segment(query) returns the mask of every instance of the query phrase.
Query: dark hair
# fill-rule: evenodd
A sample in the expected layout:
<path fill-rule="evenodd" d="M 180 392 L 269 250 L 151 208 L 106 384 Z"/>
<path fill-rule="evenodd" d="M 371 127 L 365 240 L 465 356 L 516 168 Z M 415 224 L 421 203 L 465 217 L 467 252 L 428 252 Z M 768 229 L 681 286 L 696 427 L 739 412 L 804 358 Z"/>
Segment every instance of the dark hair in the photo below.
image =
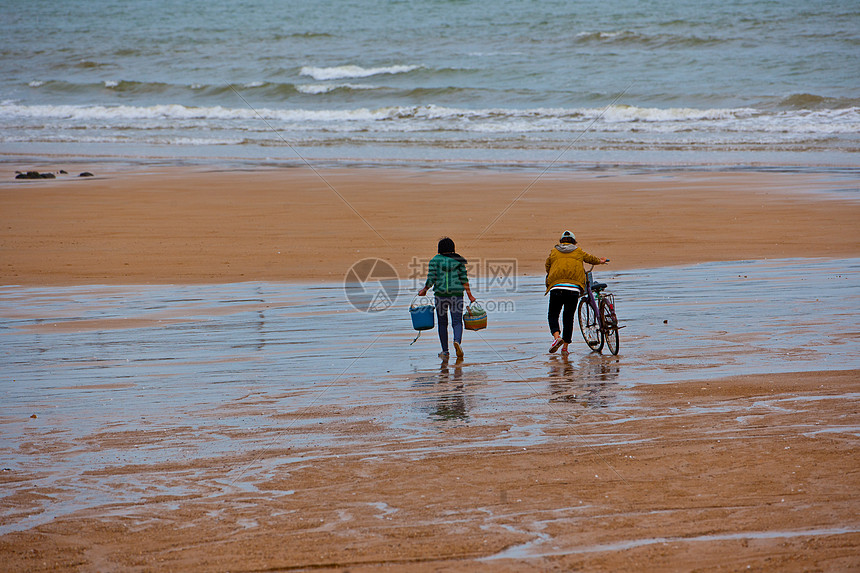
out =
<path fill-rule="evenodd" d="M 576 240 L 572 237 L 562 237 L 559 242 L 561 243 L 565 243 L 576 244 Z"/>
<path fill-rule="evenodd" d="M 438 254 L 449 253 L 453 253 L 455 250 L 455 245 L 453 240 L 447 237 L 445 237 L 439 240 L 438 247 Z"/>

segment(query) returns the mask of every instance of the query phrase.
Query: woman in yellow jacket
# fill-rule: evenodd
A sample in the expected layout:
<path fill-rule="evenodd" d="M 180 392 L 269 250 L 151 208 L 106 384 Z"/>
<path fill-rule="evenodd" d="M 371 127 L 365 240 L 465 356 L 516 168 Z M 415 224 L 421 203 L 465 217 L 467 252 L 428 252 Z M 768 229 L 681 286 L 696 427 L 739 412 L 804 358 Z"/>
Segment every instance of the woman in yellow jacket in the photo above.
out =
<path fill-rule="evenodd" d="M 547 292 L 550 296 L 548 314 L 549 327 L 554 339 L 548 352 L 555 353 L 562 346 L 562 353 L 568 353 L 568 344 L 572 341 L 574 315 L 576 311 L 578 299 L 585 289 L 586 275 L 583 262 L 596 265 L 606 263 L 608 259 L 595 257 L 577 247 L 574 234 L 566 230 L 557 244 L 552 250 L 545 263 Z M 559 327 L 559 316 L 562 312 L 563 333 Z"/>

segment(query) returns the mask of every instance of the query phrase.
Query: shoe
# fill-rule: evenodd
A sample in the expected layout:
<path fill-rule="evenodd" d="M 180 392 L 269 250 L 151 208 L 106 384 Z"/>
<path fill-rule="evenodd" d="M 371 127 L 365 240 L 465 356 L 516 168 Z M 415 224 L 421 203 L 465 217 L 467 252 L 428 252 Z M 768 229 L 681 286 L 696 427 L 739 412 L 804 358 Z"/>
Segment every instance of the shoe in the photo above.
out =
<path fill-rule="evenodd" d="M 563 338 L 558 338 L 553 342 L 549 349 L 549 353 L 554 353 L 559 349 L 557 348 L 561 347 L 564 342 Z"/>
<path fill-rule="evenodd" d="M 438 354 L 438 357 L 444 360 L 447 360 L 449 357 L 449 353 L 444 351 Z"/>
<path fill-rule="evenodd" d="M 464 354 L 461 346 L 459 342 L 455 341 L 453 343 L 455 349 L 456 355 L 459 358 L 463 358 Z"/>

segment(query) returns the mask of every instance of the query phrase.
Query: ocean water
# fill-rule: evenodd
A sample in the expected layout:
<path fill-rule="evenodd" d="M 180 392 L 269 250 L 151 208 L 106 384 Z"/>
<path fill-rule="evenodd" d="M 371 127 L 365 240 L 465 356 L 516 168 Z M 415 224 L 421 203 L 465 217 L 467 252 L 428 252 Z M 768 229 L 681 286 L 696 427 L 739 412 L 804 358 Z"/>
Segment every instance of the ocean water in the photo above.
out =
<path fill-rule="evenodd" d="M 565 165 L 586 162 L 758 162 L 857 166 L 860 138 L 860 3 L 844 0 L 730 0 L 706 3 L 696 0 L 497 0 L 491 3 L 466 0 L 358 0 L 303 2 L 295 0 L 143 0 L 4 0 L 0 20 L 0 159 L 49 153 L 134 158 L 229 158 L 281 162 L 317 160 L 504 162 Z"/>

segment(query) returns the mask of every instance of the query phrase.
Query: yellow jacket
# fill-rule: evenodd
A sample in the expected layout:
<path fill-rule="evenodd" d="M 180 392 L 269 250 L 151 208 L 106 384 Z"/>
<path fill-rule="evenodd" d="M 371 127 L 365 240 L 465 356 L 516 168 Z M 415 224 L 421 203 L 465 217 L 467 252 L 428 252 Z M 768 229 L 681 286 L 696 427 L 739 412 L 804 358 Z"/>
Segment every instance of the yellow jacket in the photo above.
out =
<path fill-rule="evenodd" d="M 600 259 L 571 244 L 559 244 L 552 250 L 545 263 L 547 275 L 546 280 L 547 294 L 552 287 L 562 283 L 576 284 L 585 290 L 586 275 L 583 262 L 591 264 L 600 264 Z"/>

